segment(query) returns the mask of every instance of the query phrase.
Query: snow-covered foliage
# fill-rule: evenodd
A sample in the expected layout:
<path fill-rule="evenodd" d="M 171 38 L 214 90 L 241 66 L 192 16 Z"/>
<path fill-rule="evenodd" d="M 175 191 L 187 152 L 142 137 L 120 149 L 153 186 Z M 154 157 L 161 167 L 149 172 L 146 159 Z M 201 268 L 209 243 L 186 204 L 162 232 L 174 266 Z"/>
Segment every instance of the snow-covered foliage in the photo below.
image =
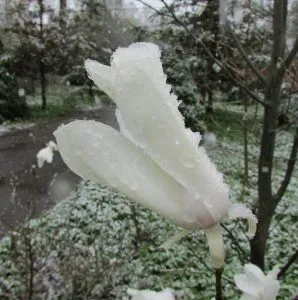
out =
<path fill-rule="evenodd" d="M 24 119 L 28 117 L 28 107 L 26 103 L 25 95 L 20 95 L 19 92 L 20 90 L 18 84 L 17 79 L 14 73 L 10 70 L 10 66 L 12 59 L 11 57 L 6 57 L 0 53 L 0 123 L 6 120 Z"/>

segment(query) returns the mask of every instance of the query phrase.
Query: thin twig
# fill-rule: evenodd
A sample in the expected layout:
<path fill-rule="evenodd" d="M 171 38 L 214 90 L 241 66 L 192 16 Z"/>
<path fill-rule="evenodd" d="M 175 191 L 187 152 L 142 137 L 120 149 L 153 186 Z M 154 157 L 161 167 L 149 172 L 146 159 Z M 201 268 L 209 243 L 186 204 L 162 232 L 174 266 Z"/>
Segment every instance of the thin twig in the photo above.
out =
<path fill-rule="evenodd" d="M 193 38 L 195 42 L 200 44 L 206 53 L 214 62 L 217 65 L 225 71 L 228 76 L 231 80 L 248 94 L 250 95 L 252 99 L 253 99 L 264 106 L 268 105 L 262 100 L 260 98 L 241 82 L 234 77 L 231 73 L 229 69 L 215 57 L 204 43 L 192 33 L 184 23 L 179 20 L 179 19 L 174 12 L 166 2 L 165 0 L 160 0 L 168 10 L 172 17 L 179 25 L 183 27 L 185 31 L 189 34 L 191 38 Z"/>
<path fill-rule="evenodd" d="M 231 26 L 227 25 L 228 31 L 233 41 L 235 46 L 238 50 L 240 54 L 250 68 L 253 72 L 264 85 L 266 84 L 266 80 L 259 70 L 257 68 L 252 62 L 249 58 L 247 54 L 241 44 L 239 40 L 236 36 L 233 31 L 230 27 Z"/>
<path fill-rule="evenodd" d="M 222 274 L 224 269 L 222 268 L 217 268 L 216 270 L 215 268 L 216 284 L 216 300 L 223 300 L 224 298 L 223 299 L 222 286 Z"/>
<path fill-rule="evenodd" d="M 282 278 L 280 277 L 283 277 L 290 267 L 297 261 L 298 257 L 298 248 L 295 253 L 291 256 L 287 262 L 280 270 L 277 276 L 279 280 L 280 279 Z"/>
<path fill-rule="evenodd" d="M 294 44 L 293 48 L 291 50 L 288 55 L 283 62 L 279 70 L 279 76 L 282 77 L 286 71 L 287 69 L 291 64 L 298 52 L 298 37 L 297 37 Z"/>
<path fill-rule="evenodd" d="M 277 193 L 274 197 L 275 202 L 278 203 L 283 196 L 288 186 L 293 173 L 296 161 L 298 148 L 298 128 L 296 128 L 296 130 L 292 147 L 290 156 L 288 160 L 287 167 L 284 178 L 279 189 Z"/>
<path fill-rule="evenodd" d="M 236 250 L 239 256 L 240 261 L 243 263 L 245 263 L 246 251 L 242 248 L 237 239 L 233 234 L 231 230 L 226 226 L 223 224 L 221 224 L 221 225 L 228 234 L 228 235 L 237 249 Z"/>

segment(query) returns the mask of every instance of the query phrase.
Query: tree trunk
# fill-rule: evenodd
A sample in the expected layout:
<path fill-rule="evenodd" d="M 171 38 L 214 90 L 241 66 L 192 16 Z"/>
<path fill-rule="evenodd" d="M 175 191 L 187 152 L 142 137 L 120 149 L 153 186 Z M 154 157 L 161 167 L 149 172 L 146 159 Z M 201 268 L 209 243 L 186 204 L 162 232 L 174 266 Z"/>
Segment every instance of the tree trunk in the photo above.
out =
<path fill-rule="evenodd" d="M 258 209 L 257 216 L 259 221 L 256 234 L 251 243 L 251 262 L 263 269 L 265 264 L 265 253 L 266 243 L 268 236 L 270 224 L 275 210 L 276 204 L 272 191 L 272 173 L 274 154 L 278 115 L 278 111 L 280 100 L 280 92 L 281 82 L 276 73 L 277 72 L 273 72 L 270 82 L 268 83 L 268 87 L 265 98 L 265 102 L 270 104 L 270 106 L 265 107 L 264 111 L 263 128 L 258 170 L 258 193 L 259 197 L 258 202 Z"/>
<path fill-rule="evenodd" d="M 66 20 L 65 21 L 66 16 L 67 6 L 67 0 L 60 0 L 59 15 L 60 28 L 61 28 L 63 34 L 65 34 Z"/>
<path fill-rule="evenodd" d="M 208 99 L 205 111 L 207 115 L 208 114 L 211 114 L 209 115 L 213 114 L 213 93 L 209 88 L 207 95 L 208 95 Z"/>
<path fill-rule="evenodd" d="M 42 106 L 42 110 L 45 110 L 47 108 L 46 91 L 46 83 L 45 72 L 44 68 L 43 55 L 40 59 L 40 84 L 41 88 Z"/>
<path fill-rule="evenodd" d="M 265 264 L 265 258 L 266 244 L 268 237 L 270 225 L 277 203 L 272 191 L 272 172 L 276 135 L 278 116 L 278 112 L 280 101 L 280 95 L 282 79 L 280 75 L 278 65 L 283 58 L 285 47 L 285 33 L 286 23 L 287 1 L 274 0 L 273 27 L 273 47 L 271 57 L 271 61 L 265 93 L 265 105 L 263 123 L 263 128 L 258 169 L 258 207 L 257 216 L 259 221 L 255 237 L 251 241 L 251 261 L 264 270 Z"/>
<path fill-rule="evenodd" d="M 244 109 L 245 113 L 243 121 L 243 126 L 244 144 L 244 170 L 243 183 L 243 187 L 248 186 L 249 176 L 248 171 L 249 167 L 248 160 L 248 124 L 247 120 L 248 108 L 248 95 L 245 94 L 244 97 Z"/>
<path fill-rule="evenodd" d="M 44 7 L 43 0 L 39 0 L 38 2 L 39 6 L 39 11 L 40 31 L 39 40 L 41 49 L 40 50 L 39 56 L 39 61 L 40 81 L 41 92 L 42 102 L 42 107 L 41 105 L 42 110 L 45 110 L 47 106 L 46 93 L 46 81 L 45 72 L 44 59 L 45 55 L 44 48 L 44 40 L 43 23 Z"/>

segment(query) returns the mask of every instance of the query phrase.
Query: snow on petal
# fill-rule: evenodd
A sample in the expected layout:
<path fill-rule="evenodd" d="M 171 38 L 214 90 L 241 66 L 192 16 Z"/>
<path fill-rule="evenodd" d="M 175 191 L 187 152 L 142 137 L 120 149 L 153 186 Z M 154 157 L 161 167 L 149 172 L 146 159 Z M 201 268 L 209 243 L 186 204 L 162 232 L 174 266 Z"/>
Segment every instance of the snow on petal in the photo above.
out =
<path fill-rule="evenodd" d="M 107 183 L 135 201 L 156 212 L 176 224 L 186 229 L 195 229 L 208 226 L 213 220 L 211 215 L 201 202 L 196 201 L 192 195 L 180 184 L 176 181 L 157 165 L 153 160 L 117 131 L 106 125 L 95 121 L 81 121 L 77 120 L 61 127 L 54 134 L 57 140 L 59 150 L 61 155 L 68 167 L 80 176 L 81 176 L 99 183 Z"/>
<path fill-rule="evenodd" d="M 207 226 L 214 226 L 221 217 L 227 215 L 228 205 L 228 187 L 224 184 L 222 176 L 216 169 L 215 165 L 210 160 L 202 147 L 198 149 L 199 135 L 185 129 L 184 120 L 178 109 L 177 97 L 171 93 L 171 87 L 167 85 L 160 58 L 160 50 L 156 45 L 148 43 L 137 43 L 125 48 L 120 48 L 113 54 L 111 68 L 115 76 L 114 89 L 115 93 L 113 99 L 116 103 L 121 114 L 122 121 L 136 145 L 144 150 L 157 164 L 182 185 L 193 195 L 197 202 L 201 202 L 212 215 L 214 220 Z M 96 78 L 89 73 L 97 84 Z"/>
<path fill-rule="evenodd" d="M 255 234 L 256 230 L 257 220 L 256 216 L 252 213 L 250 209 L 249 209 L 244 205 L 239 203 L 235 203 L 230 206 L 228 213 L 229 218 L 231 219 L 242 218 L 247 219 L 248 223 L 248 235 L 251 239 Z"/>

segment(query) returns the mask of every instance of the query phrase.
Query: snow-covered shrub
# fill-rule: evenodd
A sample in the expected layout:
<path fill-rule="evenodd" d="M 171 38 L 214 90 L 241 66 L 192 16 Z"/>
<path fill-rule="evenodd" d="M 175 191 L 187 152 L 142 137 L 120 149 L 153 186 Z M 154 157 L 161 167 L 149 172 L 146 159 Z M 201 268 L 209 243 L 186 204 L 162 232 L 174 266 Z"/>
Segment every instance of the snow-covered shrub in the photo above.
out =
<path fill-rule="evenodd" d="M 193 57 L 188 57 L 181 46 L 174 46 L 164 49 L 162 59 L 164 70 L 167 76 L 168 83 L 172 85 L 173 93 L 178 96 L 178 98 L 181 102 L 179 106 L 179 109 L 185 119 L 185 125 L 190 128 L 194 131 L 199 131 L 201 132 L 206 130 L 206 128 L 202 117 L 204 113 L 203 105 L 199 105 L 198 98 L 199 94 L 197 87 L 192 74 Z"/>
<path fill-rule="evenodd" d="M 28 107 L 25 100 L 25 96 L 20 96 L 18 92 L 19 90 L 17 80 L 13 73 L 10 72 L 8 66 L 8 59 L 2 56 L 0 59 L 0 123 L 5 120 L 13 120 L 27 117 L 29 113 Z"/>

